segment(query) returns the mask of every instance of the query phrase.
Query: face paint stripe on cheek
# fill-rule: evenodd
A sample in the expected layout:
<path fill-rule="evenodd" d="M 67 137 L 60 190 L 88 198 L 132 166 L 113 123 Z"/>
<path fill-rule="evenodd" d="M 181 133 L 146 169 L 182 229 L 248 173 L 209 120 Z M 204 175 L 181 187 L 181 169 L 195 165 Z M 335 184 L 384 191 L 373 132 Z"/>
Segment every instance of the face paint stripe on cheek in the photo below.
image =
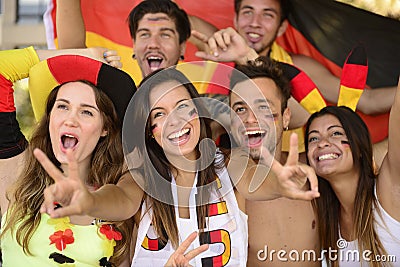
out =
<path fill-rule="evenodd" d="M 190 111 L 189 112 L 189 116 L 192 118 L 196 115 L 198 114 L 196 109 L 194 108 Z"/>
<path fill-rule="evenodd" d="M 153 124 L 153 126 L 152 124 L 150 128 L 153 134 L 155 132 L 158 131 L 158 125 L 157 124 Z"/>
<path fill-rule="evenodd" d="M 344 147 L 349 148 L 350 146 L 349 141 L 345 140 L 342 140 L 341 143 Z"/>

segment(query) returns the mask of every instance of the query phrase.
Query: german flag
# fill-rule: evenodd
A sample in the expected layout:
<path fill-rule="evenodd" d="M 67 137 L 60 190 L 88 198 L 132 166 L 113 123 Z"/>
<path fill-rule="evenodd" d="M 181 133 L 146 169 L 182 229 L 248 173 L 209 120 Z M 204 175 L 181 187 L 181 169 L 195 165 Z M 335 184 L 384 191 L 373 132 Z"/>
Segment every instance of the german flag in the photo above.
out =
<path fill-rule="evenodd" d="M 349 107 L 355 111 L 359 99 L 365 87 L 368 73 L 368 62 L 366 52 L 363 46 L 358 46 L 354 48 L 346 60 L 343 69 L 340 85 L 339 97 L 337 105 L 339 106 L 343 105 Z"/>
<path fill-rule="evenodd" d="M 291 93 L 293 97 L 297 101 L 311 114 L 320 110 L 326 106 L 326 102 L 318 89 L 314 83 L 305 72 L 294 66 L 286 63 L 279 63 L 284 71 L 285 75 L 290 81 L 292 89 Z"/>
<path fill-rule="evenodd" d="M 159 238 L 153 239 L 150 238 L 146 235 L 144 240 L 143 241 L 141 246 L 145 249 L 148 250 L 153 251 L 157 251 L 161 250 L 166 246 Z"/>
<path fill-rule="evenodd" d="M 337 1 L 315 0 L 290 0 L 290 13 L 289 18 L 290 26 L 284 35 L 277 42 L 288 51 L 293 53 L 306 55 L 316 59 L 326 66 L 340 78 L 341 68 L 349 52 L 360 43 L 365 47 L 369 61 L 369 72 L 367 83 L 372 88 L 397 85 L 400 67 L 400 54 L 398 50 L 400 43 L 400 21 L 372 13 Z"/>
<path fill-rule="evenodd" d="M 227 205 L 225 201 L 220 201 L 222 202 L 208 204 L 208 212 L 207 217 L 210 217 L 219 215 L 228 213 Z"/>

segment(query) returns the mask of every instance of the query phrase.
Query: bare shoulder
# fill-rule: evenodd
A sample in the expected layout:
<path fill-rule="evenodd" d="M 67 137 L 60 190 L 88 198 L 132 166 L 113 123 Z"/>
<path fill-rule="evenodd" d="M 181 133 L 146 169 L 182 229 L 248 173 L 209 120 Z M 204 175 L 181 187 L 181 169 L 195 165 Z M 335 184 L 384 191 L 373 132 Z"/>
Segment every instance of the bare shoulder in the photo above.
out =
<path fill-rule="evenodd" d="M 9 190 L 10 186 L 14 184 L 21 172 L 25 161 L 25 156 L 27 152 L 25 150 L 24 152 L 14 157 L 7 159 L 1 159 L 0 162 L 0 204 L 1 212 L 4 213 L 8 205 L 8 201 L 6 197 L 7 190 Z"/>

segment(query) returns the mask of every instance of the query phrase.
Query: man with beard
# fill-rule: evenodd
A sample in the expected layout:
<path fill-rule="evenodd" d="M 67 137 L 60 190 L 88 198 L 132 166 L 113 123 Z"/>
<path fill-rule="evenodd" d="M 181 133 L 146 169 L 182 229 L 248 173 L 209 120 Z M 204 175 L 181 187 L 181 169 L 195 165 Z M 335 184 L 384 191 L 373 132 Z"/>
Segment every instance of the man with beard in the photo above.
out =
<path fill-rule="evenodd" d="M 134 45 L 132 58 L 136 59 L 141 71 L 142 78 L 154 71 L 160 68 L 167 68 L 176 65 L 181 58 L 182 60 L 186 47 L 186 42 L 189 38 L 191 33 L 191 25 L 196 25 L 203 22 L 196 17 L 190 17 L 190 21 L 185 11 L 181 9 L 173 2 L 169 0 L 147 0 L 141 2 L 132 9 L 127 19 L 129 25 L 129 29 Z M 82 15 L 80 0 L 73 0 L 67 1 L 59 0 L 57 3 L 57 16 L 56 16 L 58 44 L 60 49 L 85 47 L 86 38 L 85 27 Z M 110 50 L 104 54 L 105 60 L 109 62 L 121 60 L 121 58 L 116 51 Z M 210 25 L 202 24 L 201 28 L 209 32 L 215 32 L 216 28 Z M 193 37 L 193 42 L 197 45 L 201 43 Z M 129 73 L 134 77 L 137 73 Z"/>

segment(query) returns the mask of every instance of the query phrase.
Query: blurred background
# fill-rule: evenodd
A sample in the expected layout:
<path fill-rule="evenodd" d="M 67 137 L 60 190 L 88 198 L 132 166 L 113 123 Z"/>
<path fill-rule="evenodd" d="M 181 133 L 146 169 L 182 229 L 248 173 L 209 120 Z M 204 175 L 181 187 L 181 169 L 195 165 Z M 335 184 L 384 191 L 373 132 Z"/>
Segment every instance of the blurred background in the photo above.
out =
<path fill-rule="evenodd" d="M 0 0 L 0 50 L 8 49 L 21 48 L 32 45 L 36 48 L 47 48 L 45 29 L 43 21 L 43 15 L 46 10 L 49 0 Z M 19 81 L 15 86 L 15 96 L 17 108 L 17 116 L 24 134 L 29 138 L 31 128 L 34 123 L 33 114 L 30 104 L 30 100 L 27 91 L 27 80 Z M 385 16 L 394 18 L 400 20 L 400 0 L 336 0 L 351 5 Z"/>

